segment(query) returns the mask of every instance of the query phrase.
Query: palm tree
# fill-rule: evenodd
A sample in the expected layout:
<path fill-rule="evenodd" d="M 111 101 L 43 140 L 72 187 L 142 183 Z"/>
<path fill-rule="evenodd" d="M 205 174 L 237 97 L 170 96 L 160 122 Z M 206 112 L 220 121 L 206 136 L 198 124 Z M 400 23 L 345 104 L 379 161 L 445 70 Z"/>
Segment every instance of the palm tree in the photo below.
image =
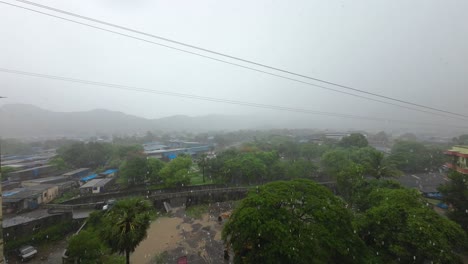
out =
<path fill-rule="evenodd" d="M 104 241 L 106 241 L 110 247 L 112 252 L 118 252 L 121 254 L 125 254 L 127 264 L 130 264 L 130 253 L 134 251 L 139 244 L 147 235 L 147 230 L 150 225 L 152 207 L 149 201 L 139 198 L 129 198 L 131 199 L 122 200 L 116 203 L 114 207 L 108 211 L 104 217 L 105 224 L 107 223 L 101 234 Z"/>
<path fill-rule="evenodd" d="M 389 159 L 388 160 L 382 152 L 375 151 L 370 152 L 366 162 L 366 173 L 378 179 L 385 177 L 396 177 L 401 175 L 401 171 L 399 171 L 393 163 Z"/>

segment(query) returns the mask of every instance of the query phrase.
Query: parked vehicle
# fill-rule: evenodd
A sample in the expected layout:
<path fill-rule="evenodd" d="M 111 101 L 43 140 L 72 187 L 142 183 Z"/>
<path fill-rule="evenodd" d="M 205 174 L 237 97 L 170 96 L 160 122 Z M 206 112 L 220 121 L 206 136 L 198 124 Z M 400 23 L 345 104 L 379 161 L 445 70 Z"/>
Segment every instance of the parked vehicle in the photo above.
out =
<path fill-rule="evenodd" d="M 20 247 L 18 250 L 18 255 L 21 259 L 23 261 L 30 259 L 37 255 L 38 252 L 37 251 L 35 247 L 28 245 L 27 245 Z"/>

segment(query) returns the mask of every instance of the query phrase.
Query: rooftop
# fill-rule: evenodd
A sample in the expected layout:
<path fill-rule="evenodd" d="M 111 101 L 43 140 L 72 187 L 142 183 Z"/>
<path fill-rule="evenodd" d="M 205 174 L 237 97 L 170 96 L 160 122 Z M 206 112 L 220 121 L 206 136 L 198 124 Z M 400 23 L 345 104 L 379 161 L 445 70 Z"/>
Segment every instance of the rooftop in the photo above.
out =
<path fill-rule="evenodd" d="M 62 174 L 65 176 L 70 176 L 81 172 L 91 170 L 88 168 L 80 168 L 75 170 Z"/>
<path fill-rule="evenodd" d="M 53 181 L 63 179 L 63 180 L 68 179 L 68 177 L 61 175 L 63 176 L 56 176 L 41 178 L 29 180 L 24 181 L 22 182 L 26 182 L 30 183 L 31 182 L 41 184 L 49 181 Z"/>
<path fill-rule="evenodd" d="M 447 152 L 456 152 L 462 154 L 468 155 L 468 146 L 455 146 Z"/>
<path fill-rule="evenodd" d="M 104 179 L 94 179 L 81 186 L 80 189 L 83 188 L 101 187 L 108 183 L 109 182 L 113 180 L 112 178 L 108 178 Z"/>
<path fill-rule="evenodd" d="M 2 196 L 3 198 L 3 202 L 17 202 L 24 199 L 28 198 L 32 196 L 36 196 L 40 194 L 44 191 L 52 187 L 54 187 L 57 185 L 49 184 L 42 184 L 38 185 L 25 188 L 17 188 L 7 191 L 3 192 Z"/>
<path fill-rule="evenodd" d="M 108 175 L 114 173 L 118 171 L 118 169 L 109 169 L 105 171 L 99 174 Z"/>
<path fill-rule="evenodd" d="M 80 179 L 80 181 L 82 181 L 86 182 L 90 180 L 94 179 L 99 175 L 95 174 L 90 174 L 92 175 L 89 175 Z"/>

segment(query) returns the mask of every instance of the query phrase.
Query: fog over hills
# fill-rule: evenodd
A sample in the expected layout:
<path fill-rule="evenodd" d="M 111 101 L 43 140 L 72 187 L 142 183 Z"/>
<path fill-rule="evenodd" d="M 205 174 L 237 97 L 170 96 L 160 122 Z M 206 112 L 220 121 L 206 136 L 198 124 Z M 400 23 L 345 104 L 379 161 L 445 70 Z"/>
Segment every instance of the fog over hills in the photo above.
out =
<path fill-rule="evenodd" d="M 270 122 L 268 125 L 268 120 L 264 119 L 259 123 L 257 118 L 238 116 L 216 115 L 209 115 L 196 117 L 192 117 L 180 115 L 156 119 L 148 119 L 126 114 L 121 112 L 99 109 L 89 111 L 77 112 L 56 112 L 43 109 L 32 105 L 20 104 L 10 104 L 0 107 L 0 117 L 1 123 L 0 132 L 3 137 L 13 137 L 17 138 L 30 137 L 53 137 L 62 136 L 66 137 L 81 136 L 92 136 L 100 134 L 128 134 L 143 133 L 147 131 L 188 131 L 195 132 L 219 130 L 232 130 L 252 128 L 260 129 L 276 127 Z"/>

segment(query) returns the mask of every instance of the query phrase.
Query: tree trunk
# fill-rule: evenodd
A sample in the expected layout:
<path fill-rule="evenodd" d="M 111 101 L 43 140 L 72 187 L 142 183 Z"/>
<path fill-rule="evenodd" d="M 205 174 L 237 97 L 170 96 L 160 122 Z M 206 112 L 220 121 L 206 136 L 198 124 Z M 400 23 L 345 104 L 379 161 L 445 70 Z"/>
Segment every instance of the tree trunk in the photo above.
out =
<path fill-rule="evenodd" d="M 126 264 L 130 264 L 130 254 L 129 250 L 127 250 L 125 251 L 126 259 Z"/>

